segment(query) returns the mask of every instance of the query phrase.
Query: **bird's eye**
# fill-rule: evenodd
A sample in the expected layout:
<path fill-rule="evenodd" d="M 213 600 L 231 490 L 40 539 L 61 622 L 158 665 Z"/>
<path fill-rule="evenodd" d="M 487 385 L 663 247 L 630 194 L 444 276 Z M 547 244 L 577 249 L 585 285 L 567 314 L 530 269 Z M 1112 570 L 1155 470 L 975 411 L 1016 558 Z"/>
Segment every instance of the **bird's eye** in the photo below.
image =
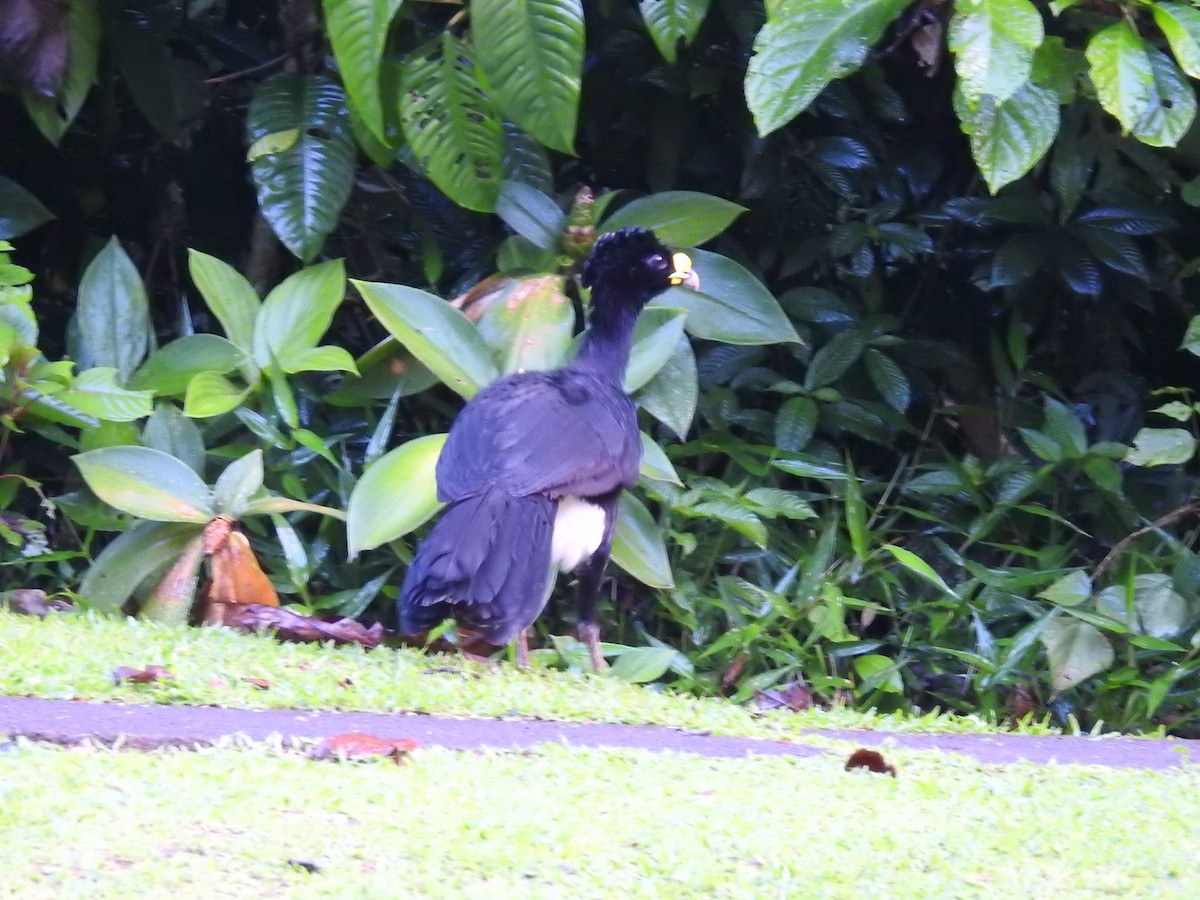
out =
<path fill-rule="evenodd" d="M 649 263 L 653 266 L 657 267 L 665 264 L 665 257 L 661 254 L 655 253 L 649 259 Z"/>

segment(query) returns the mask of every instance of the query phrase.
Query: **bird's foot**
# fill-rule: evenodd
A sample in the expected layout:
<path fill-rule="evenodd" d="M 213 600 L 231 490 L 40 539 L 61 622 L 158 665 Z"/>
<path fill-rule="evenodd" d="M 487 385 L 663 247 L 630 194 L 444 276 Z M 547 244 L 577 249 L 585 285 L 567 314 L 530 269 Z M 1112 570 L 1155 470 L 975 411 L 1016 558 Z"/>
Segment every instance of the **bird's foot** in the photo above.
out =
<path fill-rule="evenodd" d="M 578 636 L 587 645 L 593 672 L 598 673 L 609 669 L 601 651 L 599 638 L 600 632 L 598 624 L 594 622 L 587 621 L 578 623 Z"/>

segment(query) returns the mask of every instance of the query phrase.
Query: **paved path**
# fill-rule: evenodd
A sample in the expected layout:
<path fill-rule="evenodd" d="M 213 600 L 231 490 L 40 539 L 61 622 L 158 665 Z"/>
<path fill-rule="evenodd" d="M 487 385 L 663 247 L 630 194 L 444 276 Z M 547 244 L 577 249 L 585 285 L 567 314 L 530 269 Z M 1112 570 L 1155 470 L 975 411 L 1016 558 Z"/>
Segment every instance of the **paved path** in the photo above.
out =
<path fill-rule="evenodd" d="M 260 740 L 272 735 L 314 739 L 350 732 L 362 732 L 387 739 L 414 738 L 423 745 L 468 750 L 490 747 L 517 750 L 551 742 L 586 747 L 618 747 L 694 753 L 717 757 L 736 757 L 752 754 L 811 756 L 826 752 L 819 748 L 790 742 L 718 736 L 687 732 L 665 727 L 528 720 L 461 719 L 436 716 L 297 710 L 249 710 L 228 708 L 104 703 L 0 696 L 0 734 L 71 744 L 89 738 L 108 743 L 123 737 L 125 745 L 145 749 L 167 746 L 205 746 L 234 734 Z M 1200 742 L 1122 738 L 1051 737 L 1018 735 L 940 735 L 824 730 L 808 732 L 814 736 L 850 741 L 862 746 L 890 745 L 916 749 L 933 749 L 965 755 L 987 763 L 1017 762 L 1091 764 L 1113 767 L 1163 769 L 1200 761 Z"/>

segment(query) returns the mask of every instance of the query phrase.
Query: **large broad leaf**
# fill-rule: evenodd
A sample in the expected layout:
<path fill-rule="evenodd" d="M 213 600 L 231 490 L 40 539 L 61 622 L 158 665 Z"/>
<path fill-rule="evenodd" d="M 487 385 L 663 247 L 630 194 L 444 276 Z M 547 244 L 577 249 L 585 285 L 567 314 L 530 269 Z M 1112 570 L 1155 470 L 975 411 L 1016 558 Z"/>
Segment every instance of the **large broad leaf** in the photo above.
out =
<path fill-rule="evenodd" d="M 120 614 L 123 606 L 142 582 L 152 575 L 159 573 L 178 559 L 186 546 L 199 532 L 199 526 L 165 522 L 141 522 L 121 535 L 104 549 L 88 569 L 78 589 L 79 595 L 86 606 L 103 614 L 115 616 Z"/>
<path fill-rule="evenodd" d="M 403 0 L 323 0 L 323 8 L 329 37 L 342 79 L 356 114 L 377 138 L 385 143 L 389 140 L 385 131 L 384 116 L 380 93 L 380 67 L 390 24 Z"/>
<path fill-rule="evenodd" d="M 540 275 L 515 280 L 497 301 L 491 304 L 478 323 L 478 333 L 492 349 L 502 373 L 551 369 L 563 364 L 575 324 L 575 312 L 572 304 L 564 292 L 562 277 L 555 275 Z"/>
<path fill-rule="evenodd" d="M 909 0 L 778 0 L 767 5 L 768 21 L 756 37 L 745 83 L 747 101 L 760 134 L 765 135 L 781 127 L 803 111 L 832 80 L 851 74 L 863 64 L 871 48 L 886 28 L 909 4 Z"/>
<path fill-rule="evenodd" d="M 76 455 L 72 457 L 89 487 L 101 499 L 118 509 L 138 517 L 160 521 L 206 523 L 215 513 L 210 490 L 195 472 L 180 460 L 159 451 L 144 447 L 127 446 L 105 448 Z"/>
<path fill-rule="evenodd" d="M 189 271 L 194 282 L 211 310 L 221 324 L 229 340 L 245 352 L 248 366 L 252 367 L 253 343 L 256 322 L 261 302 L 256 292 L 246 279 L 230 266 L 217 258 L 189 249 Z M 256 371 L 247 371 L 247 379 L 253 381 L 256 377 Z"/>
<path fill-rule="evenodd" d="M 439 297 L 405 285 L 351 281 L 381 324 L 422 363 L 450 387 L 464 397 L 472 397 L 481 388 L 499 375 L 488 348 L 475 327 L 464 314 Z"/>
<path fill-rule="evenodd" d="M 352 375 L 343 379 L 337 391 L 327 396 L 328 401 L 338 405 L 361 405 L 363 399 L 387 399 L 397 392 L 403 397 L 420 392 L 437 383 L 438 377 L 424 366 L 402 345 L 394 338 L 389 337 L 366 352 L 355 361 L 357 376 Z"/>
<path fill-rule="evenodd" d="M 624 378 L 625 392 L 632 393 L 645 385 L 666 363 L 673 353 L 684 333 L 686 312 L 660 307 L 650 307 L 643 312 L 636 323 L 631 354 Z"/>
<path fill-rule="evenodd" d="M 806 390 L 813 390 L 833 384 L 861 357 L 864 346 L 862 338 L 856 330 L 848 330 L 836 334 L 814 354 L 805 375 L 804 386 Z"/>
<path fill-rule="evenodd" d="M 646 585 L 658 588 L 672 588 L 674 584 L 661 530 L 642 502 L 628 492 L 623 492 L 620 498 L 612 548 L 612 561 L 629 574 Z"/>
<path fill-rule="evenodd" d="M 1166 37 L 1176 60 L 1181 68 L 1191 77 L 1200 79 L 1200 10 L 1188 5 L 1171 2 L 1155 2 L 1152 7 L 1152 12 L 1155 22 Z"/>
<path fill-rule="evenodd" d="M 384 455 L 368 467 L 354 488 L 349 499 L 347 515 L 347 534 L 350 556 L 402 537 L 421 525 L 437 512 L 441 505 L 436 498 L 436 463 L 448 435 L 436 434 L 412 440 Z"/>
<path fill-rule="evenodd" d="M 637 684 L 652 682 L 662 676 L 669 668 L 679 654 L 673 647 L 644 646 L 629 648 L 620 653 L 607 674 L 611 677 L 628 683 Z"/>
<path fill-rule="evenodd" d="M 1126 133 L 1134 131 L 1153 99 L 1154 75 L 1151 62 L 1151 50 L 1126 21 L 1122 21 L 1096 32 L 1088 43 L 1086 54 L 1090 67 L 1090 76 L 1102 106 L 1119 121 Z"/>
<path fill-rule="evenodd" d="M 496 204 L 496 212 L 504 222 L 518 234 L 543 250 L 557 250 L 561 236 L 565 216 L 553 199 L 538 189 L 517 181 L 504 180 Z"/>
<path fill-rule="evenodd" d="M 738 263 L 717 254 L 694 249 L 691 253 L 695 271 L 700 278 L 701 286 L 699 292 L 683 287 L 670 289 L 652 303 L 657 305 L 688 310 L 686 330 L 696 337 L 736 344 L 765 344 L 783 342 L 800 342 L 800 338 L 779 303 L 760 281 Z"/>
<path fill-rule="evenodd" d="M 674 467 L 661 446 L 650 438 L 645 432 L 641 432 L 642 458 L 640 473 L 642 477 L 652 480 L 665 482 L 682 487 L 683 485 Z"/>
<path fill-rule="evenodd" d="M 264 300 L 257 317 L 252 344 L 255 362 L 263 369 L 271 368 L 276 361 L 286 371 L 292 370 L 294 362 L 315 346 L 330 325 L 333 315 L 345 292 L 344 266 L 341 260 L 332 260 L 294 273 L 273 289 Z"/>
<path fill-rule="evenodd" d="M 141 440 L 145 446 L 168 454 L 182 461 L 203 477 L 205 457 L 206 452 L 203 437 L 194 421 L 185 415 L 172 403 L 159 403 L 145 425 Z"/>
<path fill-rule="evenodd" d="M 956 89 L 954 96 L 954 104 L 963 132 L 969 136 L 973 156 L 992 193 L 1028 172 L 1047 152 L 1058 132 L 1060 121 L 1060 104 L 1053 92 L 1028 82 L 1005 101 L 999 102 L 988 95 L 974 102 Z"/>
<path fill-rule="evenodd" d="M 6 177 L 0 175 L 0 240 L 21 236 L 54 218 L 53 214 L 35 197 L 20 185 Z"/>
<path fill-rule="evenodd" d="M 521 183 L 536 190 L 541 194 L 549 196 L 554 190 L 553 172 L 547 151 L 536 141 L 510 123 L 505 122 L 503 130 L 505 151 L 502 164 L 503 176 L 506 181 Z"/>
<path fill-rule="evenodd" d="M 81 109 L 95 79 L 97 68 L 101 30 L 96 0 L 69 0 L 66 25 L 67 43 L 67 69 L 61 86 L 54 97 L 45 97 L 27 91 L 24 95 L 25 106 L 30 116 L 44 136 L 52 143 L 57 145 Z"/>
<path fill-rule="evenodd" d="M 197 418 L 213 417 L 235 410 L 251 392 L 251 387 L 240 387 L 218 372 L 206 371 L 194 376 L 188 386 L 185 397 L 184 411 L 187 416 Z"/>
<path fill-rule="evenodd" d="M 333 230 L 352 187 L 356 147 L 346 119 L 346 97 L 341 87 L 326 77 L 289 74 L 273 76 L 256 89 L 248 111 L 247 132 L 251 144 L 273 134 L 295 130 L 297 139 L 284 149 L 255 156 L 250 166 L 262 214 L 286 248 L 306 263 L 320 252 L 329 233 Z"/>
<path fill-rule="evenodd" d="M 1161 465 L 1182 465 L 1188 462 L 1196 452 L 1198 442 L 1188 430 L 1180 428 L 1162 428 L 1142 427 L 1133 439 L 1134 445 L 1126 455 L 1125 461 L 1133 465 L 1146 467 Z"/>
<path fill-rule="evenodd" d="M 150 324 L 148 302 L 142 281 L 135 267 L 116 239 L 112 238 L 90 263 L 81 279 L 76 315 L 79 337 L 77 359 L 81 368 L 101 366 L 117 369 L 119 383 L 125 384 L 144 358 L 149 344 Z"/>
<path fill-rule="evenodd" d="M 1094 625 L 1072 618 L 1057 618 L 1047 624 L 1041 635 L 1041 641 L 1046 646 L 1052 685 L 1056 691 L 1065 690 L 1109 668 L 1115 660 L 1115 653 L 1109 641 Z"/>
<path fill-rule="evenodd" d="M 636 399 L 639 406 L 670 429 L 681 440 L 685 439 L 692 422 L 698 401 L 698 372 L 694 353 L 687 336 L 681 336 L 667 361 L 654 376 L 638 393 Z"/>
<path fill-rule="evenodd" d="M 97 367 L 80 372 L 68 389 L 55 395 L 58 400 L 64 401 L 83 413 L 107 422 L 131 422 L 151 415 L 154 396 L 149 391 L 125 390 L 116 381 L 117 370 L 109 367 Z"/>
<path fill-rule="evenodd" d="M 473 40 L 481 67 L 496 100 L 510 119 L 546 146 L 567 153 L 573 152 L 584 52 L 584 17 L 582 0 L 473 0 L 470 8 Z"/>
<path fill-rule="evenodd" d="M 608 232 L 625 226 L 640 226 L 652 229 L 660 240 L 669 245 L 678 246 L 690 246 L 702 244 L 724 231 L 746 208 L 729 201 L 703 193 L 688 191 L 669 191 L 655 194 L 635 200 L 618 210 L 603 223 L 601 232 Z"/>
<path fill-rule="evenodd" d="M 404 134 L 419 164 L 439 188 L 458 204 L 481 212 L 491 212 L 495 206 L 500 187 L 504 142 L 500 116 L 476 69 L 468 46 L 446 31 L 438 42 L 424 52 L 414 54 L 406 61 L 401 82 L 402 105 L 400 112 Z"/>
<path fill-rule="evenodd" d="M 218 478 L 212 489 L 213 505 L 220 514 L 235 519 L 241 518 L 245 513 L 251 498 L 262 489 L 264 476 L 263 457 L 262 449 L 258 449 L 246 454 L 228 465 Z"/>
<path fill-rule="evenodd" d="M 229 340 L 212 334 L 195 334 L 178 338 L 151 354 L 129 381 L 131 389 L 151 391 L 160 396 L 170 396 L 184 393 L 195 376 L 202 372 L 229 373 L 246 362 L 246 354 Z"/>
<path fill-rule="evenodd" d="M 977 102 L 988 95 L 996 102 L 1005 101 L 1027 82 L 1031 74 L 1035 52 L 1045 38 L 1041 13 L 1027 0 L 960 0 L 955 3 L 948 36 L 949 47 L 955 55 L 955 69 L 959 78 L 959 87 L 967 98 Z"/>
<path fill-rule="evenodd" d="M 1098 611 L 1127 625 L 1134 634 L 1145 634 L 1159 638 L 1168 638 L 1178 633 L 1189 622 L 1188 602 L 1174 589 L 1171 576 L 1163 574 L 1145 574 L 1134 577 L 1132 597 L 1132 617 L 1126 603 L 1126 587 L 1114 586 L 1102 590 L 1095 601 Z"/>
<path fill-rule="evenodd" d="M 709 0 L 640 0 L 639 7 L 647 29 L 663 57 L 672 64 L 676 59 L 678 42 L 683 41 L 686 45 L 693 40 L 704 20 L 709 6 Z"/>
<path fill-rule="evenodd" d="M 1196 100 L 1193 88 L 1174 61 L 1167 55 L 1150 47 L 1149 56 L 1153 78 L 1151 100 L 1132 130 L 1132 134 L 1144 143 L 1159 147 L 1174 147 L 1188 132 L 1195 118 L 1196 110 Z"/>

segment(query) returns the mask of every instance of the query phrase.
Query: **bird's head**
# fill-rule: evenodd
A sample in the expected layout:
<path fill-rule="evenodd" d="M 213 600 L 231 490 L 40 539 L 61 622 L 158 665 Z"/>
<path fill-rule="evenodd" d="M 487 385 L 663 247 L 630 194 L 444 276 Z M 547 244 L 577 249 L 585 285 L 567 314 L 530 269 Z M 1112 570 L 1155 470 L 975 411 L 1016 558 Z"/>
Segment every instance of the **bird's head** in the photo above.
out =
<path fill-rule="evenodd" d="M 590 289 L 601 287 L 606 295 L 640 307 L 672 286 L 684 285 L 698 290 L 700 280 L 692 269 L 690 257 L 683 253 L 671 253 L 649 229 L 631 227 L 617 230 L 599 237 L 583 267 L 582 284 Z"/>

